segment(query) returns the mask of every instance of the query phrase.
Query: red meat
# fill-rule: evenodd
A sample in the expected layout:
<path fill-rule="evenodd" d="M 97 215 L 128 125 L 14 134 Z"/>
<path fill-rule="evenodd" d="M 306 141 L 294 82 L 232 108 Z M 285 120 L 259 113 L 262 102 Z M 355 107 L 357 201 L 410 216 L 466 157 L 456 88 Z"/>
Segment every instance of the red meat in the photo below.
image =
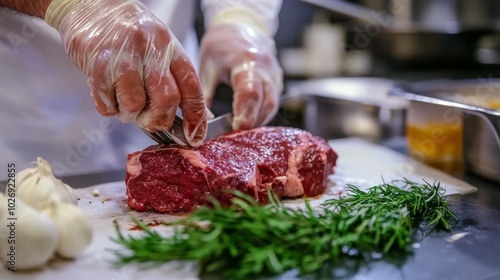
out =
<path fill-rule="evenodd" d="M 235 132 L 210 140 L 198 148 L 184 147 L 173 145 L 155 145 L 128 156 L 126 181 L 129 206 L 138 211 L 156 211 L 166 213 L 183 213 L 193 211 L 197 206 L 207 204 L 207 196 L 215 197 L 222 205 L 229 205 L 232 196 L 228 190 L 235 189 L 250 195 L 263 204 L 268 202 L 267 190 L 273 189 L 280 198 L 285 197 L 316 196 L 322 194 L 326 188 L 328 175 L 333 174 L 337 156 L 325 140 L 298 129 L 281 127 L 261 127 L 256 129 Z"/>

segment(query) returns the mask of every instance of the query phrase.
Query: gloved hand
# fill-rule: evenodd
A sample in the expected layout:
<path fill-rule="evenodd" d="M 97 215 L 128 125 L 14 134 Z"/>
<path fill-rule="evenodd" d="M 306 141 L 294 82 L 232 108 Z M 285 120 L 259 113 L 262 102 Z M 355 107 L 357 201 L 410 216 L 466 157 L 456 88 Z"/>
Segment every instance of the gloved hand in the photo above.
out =
<path fill-rule="evenodd" d="M 220 19 L 215 21 L 208 27 L 201 43 L 200 78 L 207 103 L 211 104 L 216 86 L 221 82 L 231 85 L 234 93 L 233 100 L 233 129 L 247 129 L 268 123 L 277 112 L 279 101 L 279 97 L 283 88 L 282 70 L 276 58 L 276 50 L 274 41 L 269 33 L 262 25 L 255 24 L 249 11 L 238 9 L 228 20 Z"/>
<path fill-rule="evenodd" d="M 67 51 L 74 63 L 87 75 L 92 98 L 99 113 L 105 116 L 116 116 L 124 122 L 134 121 L 141 127 L 149 131 L 166 130 L 171 127 L 178 106 L 182 109 L 184 120 L 184 132 L 190 145 L 195 146 L 201 145 L 206 135 L 207 123 L 207 114 L 200 83 L 193 66 L 176 38 L 142 3 L 134 0 L 53 0 L 46 12 L 45 19 L 50 25 L 59 30 Z"/>

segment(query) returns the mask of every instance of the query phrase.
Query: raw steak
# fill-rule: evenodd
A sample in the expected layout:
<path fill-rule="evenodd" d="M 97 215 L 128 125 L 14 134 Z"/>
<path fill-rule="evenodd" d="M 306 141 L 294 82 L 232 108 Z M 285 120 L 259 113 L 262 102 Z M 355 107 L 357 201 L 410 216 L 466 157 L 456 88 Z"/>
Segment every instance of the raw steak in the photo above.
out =
<path fill-rule="evenodd" d="M 237 189 L 252 196 L 261 203 L 268 203 L 268 189 L 273 189 L 279 197 L 317 196 L 325 191 L 328 175 L 333 174 L 337 156 L 324 139 L 313 136 L 309 133 L 298 129 L 281 127 L 262 127 L 251 130 L 235 132 L 210 140 L 198 148 L 183 147 L 175 145 L 155 145 L 128 156 L 126 180 L 128 201 L 129 206 L 139 211 L 151 210 L 168 213 L 190 212 L 200 205 L 207 204 L 206 196 L 211 195 L 220 201 L 222 205 L 229 205 L 231 196 L 227 189 Z"/>

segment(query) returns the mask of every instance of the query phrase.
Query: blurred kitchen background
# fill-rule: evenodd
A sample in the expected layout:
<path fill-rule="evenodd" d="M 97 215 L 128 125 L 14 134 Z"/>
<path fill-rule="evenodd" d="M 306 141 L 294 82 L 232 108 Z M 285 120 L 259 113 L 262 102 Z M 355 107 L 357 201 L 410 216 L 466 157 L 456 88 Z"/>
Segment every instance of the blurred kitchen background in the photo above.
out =
<path fill-rule="evenodd" d="M 285 94 L 293 97 L 285 105 L 270 125 L 282 125 L 302 128 L 327 139 L 350 137 L 359 137 L 414 156 L 415 150 L 421 154 L 419 160 L 432 159 L 427 163 L 451 173 L 461 169 L 464 159 L 467 166 L 475 165 L 482 169 L 487 166 L 489 177 L 500 181 L 500 175 L 495 175 L 500 168 L 500 138 L 491 131 L 491 122 L 478 126 L 479 120 L 471 121 L 472 117 L 466 119 L 466 128 L 463 123 L 464 112 L 460 111 L 460 122 L 446 123 L 441 113 L 446 107 L 417 106 L 414 100 L 389 96 L 389 92 L 394 90 L 394 84 L 399 82 L 422 83 L 420 87 L 441 97 L 442 93 L 462 95 L 462 100 L 487 89 L 488 96 L 483 95 L 472 105 L 500 104 L 500 82 L 495 79 L 500 75 L 500 2 L 493 0 L 284 0 L 279 19 L 279 29 L 275 37 L 279 59 L 285 74 Z M 221 85 L 213 109 L 217 115 L 230 110 L 231 90 Z M 469 134 L 488 133 L 487 140 L 471 142 L 472 137 L 468 134 L 464 143 L 464 131 Z M 426 144 L 427 151 L 417 144 L 433 141 L 431 152 Z M 465 150 L 479 150 L 478 145 L 484 146 L 480 152 L 465 154 Z M 446 135 L 436 141 L 436 132 Z M 441 161 L 452 161 L 452 167 Z M 199 20 L 199 31 L 204 28 Z M 472 149 L 466 145 L 476 145 Z"/>
<path fill-rule="evenodd" d="M 500 72 L 500 35 L 498 31 L 500 18 L 500 2 L 493 0 L 412 0 L 283 0 L 283 6 L 280 14 L 279 29 L 275 37 L 280 60 L 285 72 L 285 80 L 287 87 L 299 81 L 318 79 L 353 77 L 371 77 L 415 81 L 443 78 L 459 79 L 485 77 L 497 77 Z M 220 90 L 219 98 L 224 99 L 230 98 L 230 92 L 222 86 Z M 303 125 L 303 119 L 288 120 L 298 126 Z M 201 19 L 197 24 L 202 29 Z M 225 101 L 219 106 L 225 106 Z"/>
<path fill-rule="evenodd" d="M 373 76 L 410 79 L 410 80 L 443 77 L 473 77 L 479 73 L 497 71 L 500 63 L 500 38 L 497 31 L 500 18 L 500 4 L 493 0 L 478 0 L 474 1 L 460 0 L 318 0 L 285 0 L 280 17 L 280 29 L 276 37 L 281 59 L 288 78 L 298 77 Z"/>

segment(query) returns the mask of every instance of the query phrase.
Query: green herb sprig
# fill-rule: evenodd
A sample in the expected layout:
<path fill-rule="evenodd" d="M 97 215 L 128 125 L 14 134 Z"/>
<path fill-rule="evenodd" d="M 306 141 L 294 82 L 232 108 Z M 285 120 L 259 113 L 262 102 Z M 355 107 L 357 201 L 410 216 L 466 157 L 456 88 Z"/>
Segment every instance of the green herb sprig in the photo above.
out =
<path fill-rule="evenodd" d="M 448 202 L 442 196 L 444 190 L 439 183 L 430 184 L 426 182 L 419 184 L 406 180 L 378 185 L 364 191 L 348 184 L 347 197 L 325 201 L 319 208 L 313 209 L 307 201 L 305 209 L 292 209 L 285 207 L 273 192 L 269 193 L 270 201 L 269 205 L 260 205 L 247 195 L 240 192 L 234 192 L 233 207 L 222 207 L 216 200 L 212 201 L 214 207 L 203 207 L 193 212 L 191 216 L 176 225 L 173 236 L 167 237 L 161 235 L 139 222 L 135 221 L 144 231 L 144 235 L 140 237 L 124 236 L 117 227 L 118 237 L 114 241 L 124 246 L 126 250 L 116 251 L 118 265 L 134 262 L 153 262 L 162 263 L 174 260 L 189 260 L 198 261 L 204 273 L 220 273 L 229 279 L 247 279 L 251 277 L 266 275 L 277 275 L 291 269 L 298 269 L 301 274 L 309 274 L 320 270 L 325 263 L 337 261 L 354 253 L 360 256 L 377 252 L 383 255 L 405 253 L 410 253 L 413 235 L 416 229 L 439 230 L 451 230 L 450 221 L 456 220 L 455 214 L 450 210 Z"/>

